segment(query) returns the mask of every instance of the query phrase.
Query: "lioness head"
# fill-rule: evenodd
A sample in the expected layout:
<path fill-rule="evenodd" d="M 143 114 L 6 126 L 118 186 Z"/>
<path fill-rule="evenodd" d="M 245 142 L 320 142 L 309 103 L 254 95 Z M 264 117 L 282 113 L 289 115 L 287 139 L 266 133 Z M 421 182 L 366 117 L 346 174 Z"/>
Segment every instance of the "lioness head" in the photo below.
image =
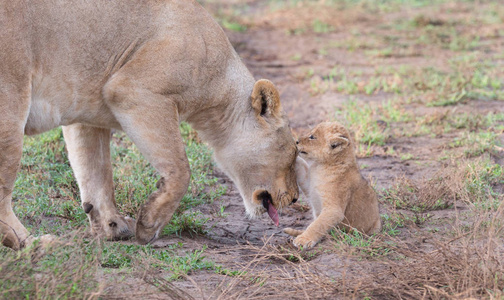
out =
<path fill-rule="evenodd" d="M 279 221 L 277 210 L 297 200 L 298 196 L 298 188 L 294 168 L 297 152 L 295 142 L 289 128 L 287 119 L 282 110 L 280 104 L 279 93 L 271 82 L 267 80 L 259 80 L 255 84 L 251 95 L 246 119 L 238 120 L 240 130 L 235 132 L 224 148 L 215 150 L 215 157 L 220 166 L 225 170 L 237 186 L 244 201 L 245 207 L 249 216 L 256 217 L 267 211 L 272 220 L 278 225 Z"/>
<path fill-rule="evenodd" d="M 353 157 L 354 151 L 353 141 L 347 129 L 337 122 L 323 122 L 318 125 L 307 134 L 303 136 L 296 142 L 297 144 L 300 155 L 306 160 L 322 163 L 332 163 L 343 160 L 347 160 L 349 156 Z"/>

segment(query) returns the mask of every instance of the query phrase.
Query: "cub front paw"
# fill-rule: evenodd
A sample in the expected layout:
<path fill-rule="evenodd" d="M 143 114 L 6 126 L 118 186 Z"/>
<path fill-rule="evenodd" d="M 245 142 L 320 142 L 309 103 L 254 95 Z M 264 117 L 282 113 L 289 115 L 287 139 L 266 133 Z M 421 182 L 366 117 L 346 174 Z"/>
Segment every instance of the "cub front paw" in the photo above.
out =
<path fill-rule="evenodd" d="M 291 228 L 286 228 L 282 231 L 285 233 L 290 235 L 294 237 L 296 237 L 300 235 L 305 231 L 301 230 L 298 230 Z"/>
<path fill-rule="evenodd" d="M 302 247 L 306 249 L 313 248 L 318 241 L 302 234 L 295 238 L 293 242 L 294 246 L 299 247 L 297 248 Z"/>

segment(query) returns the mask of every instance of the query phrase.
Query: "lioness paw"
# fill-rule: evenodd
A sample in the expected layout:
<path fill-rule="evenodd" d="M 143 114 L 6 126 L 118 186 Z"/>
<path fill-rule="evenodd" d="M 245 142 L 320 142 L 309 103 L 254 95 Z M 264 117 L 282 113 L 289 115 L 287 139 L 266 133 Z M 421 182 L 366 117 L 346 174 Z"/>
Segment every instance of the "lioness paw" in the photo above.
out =
<path fill-rule="evenodd" d="M 302 247 L 306 249 L 308 249 L 314 247 L 317 242 L 317 240 L 315 240 L 302 234 L 296 237 L 293 242 L 294 246 L 298 247 L 298 248 Z"/>

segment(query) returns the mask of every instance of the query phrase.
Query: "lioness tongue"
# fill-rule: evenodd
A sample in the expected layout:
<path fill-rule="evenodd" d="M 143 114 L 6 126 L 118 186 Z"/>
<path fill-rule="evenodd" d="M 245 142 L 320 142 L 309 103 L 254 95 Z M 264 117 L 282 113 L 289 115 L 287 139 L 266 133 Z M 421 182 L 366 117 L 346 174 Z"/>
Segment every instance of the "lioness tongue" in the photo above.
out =
<path fill-rule="evenodd" d="M 275 207 L 270 203 L 268 206 L 268 214 L 275 224 L 277 226 L 279 226 L 279 216 L 277 211 Z"/>

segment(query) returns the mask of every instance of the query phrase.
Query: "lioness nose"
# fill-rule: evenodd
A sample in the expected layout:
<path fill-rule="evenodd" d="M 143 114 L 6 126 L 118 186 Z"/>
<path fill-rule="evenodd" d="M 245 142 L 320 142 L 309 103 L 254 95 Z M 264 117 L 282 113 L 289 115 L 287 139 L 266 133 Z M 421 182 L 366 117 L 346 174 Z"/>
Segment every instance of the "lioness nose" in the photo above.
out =
<path fill-rule="evenodd" d="M 298 141 L 297 139 L 296 144 L 299 144 L 299 140 Z"/>
<path fill-rule="evenodd" d="M 292 200 L 292 203 L 296 203 L 298 200 L 299 199 L 295 198 Z"/>

